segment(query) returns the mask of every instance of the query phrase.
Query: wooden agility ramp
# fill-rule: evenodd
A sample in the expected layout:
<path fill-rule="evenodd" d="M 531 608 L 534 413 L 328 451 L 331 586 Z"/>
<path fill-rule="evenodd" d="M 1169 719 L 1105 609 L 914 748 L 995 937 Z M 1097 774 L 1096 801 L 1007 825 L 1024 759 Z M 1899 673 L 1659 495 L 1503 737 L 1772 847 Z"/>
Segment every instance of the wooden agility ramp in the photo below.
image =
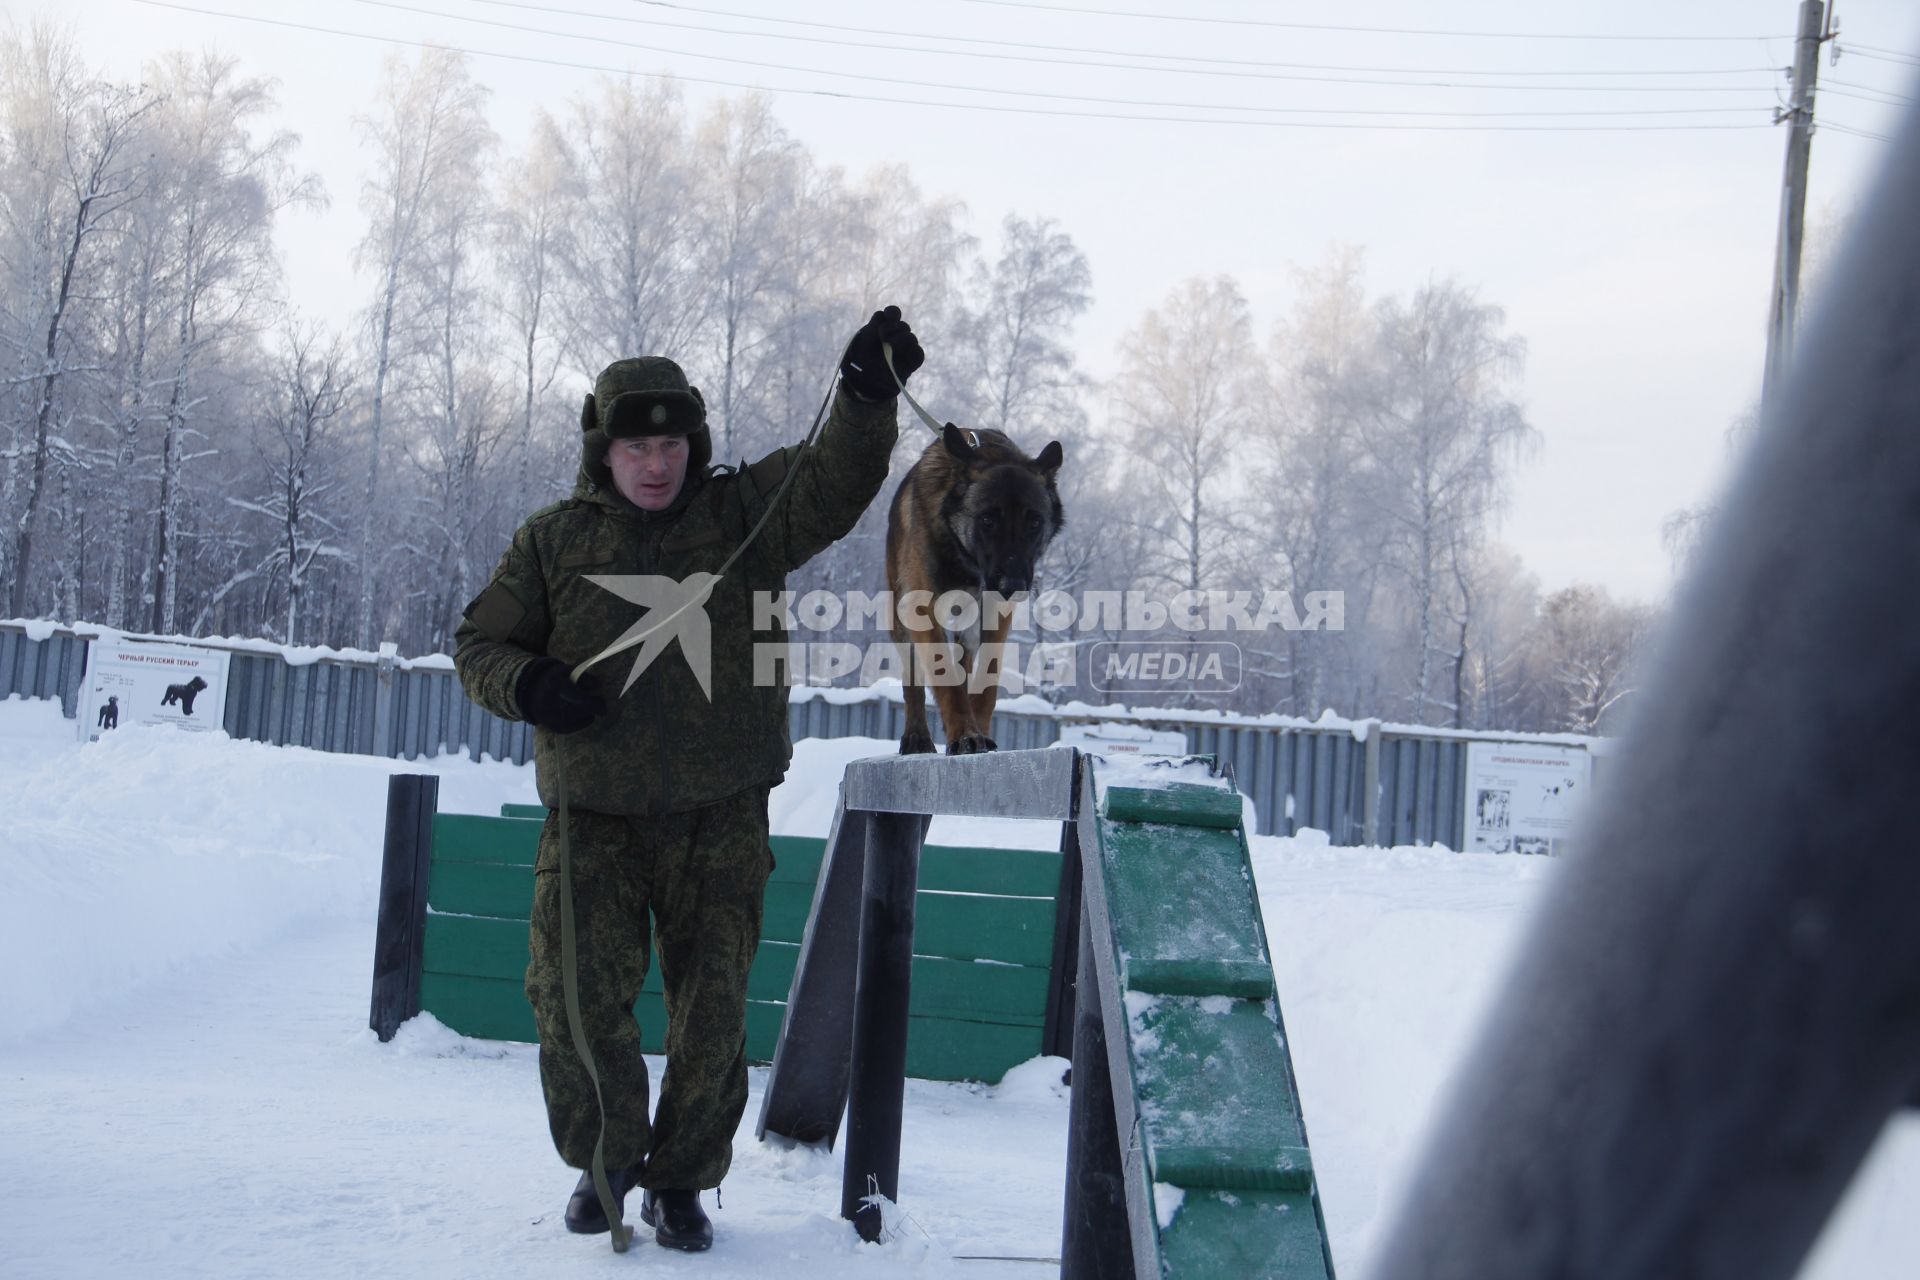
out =
<path fill-rule="evenodd" d="M 1332 1261 L 1249 857 L 1239 792 L 1207 759 L 1116 764 L 1074 750 L 1053 749 L 968 756 L 879 758 L 847 767 L 759 1119 L 759 1136 L 830 1147 L 847 1115 L 841 1211 L 869 1241 L 882 1233 L 880 1197 L 897 1203 L 916 884 L 921 844 L 933 815 L 1033 818 L 1062 822 L 1063 868 L 1054 956 L 1061 995 L 1047 1022 L 1071 1030 L 1073 1081 L 1061 1259 L 1063 1277 L 1333 1280 Z"/>

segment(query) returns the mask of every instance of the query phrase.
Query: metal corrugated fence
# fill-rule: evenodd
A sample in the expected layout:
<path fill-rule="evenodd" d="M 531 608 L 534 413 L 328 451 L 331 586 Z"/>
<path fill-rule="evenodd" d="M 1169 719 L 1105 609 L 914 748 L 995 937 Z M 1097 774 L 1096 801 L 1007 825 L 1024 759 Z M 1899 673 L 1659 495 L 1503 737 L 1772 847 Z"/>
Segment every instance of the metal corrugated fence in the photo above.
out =
<path fill-rule="evenodd" d="M 0 698 L 17 695 L 26 698 L 60 698 L 65 716 L 74 718 L 85 665 L 86 641 L 70 633 L 57 632 L 42 639 L 31 638 L 20 626 L 0 624 Z"/>
<path fill-rule="evenodd" d="M 1128 723 L 1185 733 L 1189 751 L 1230 763 L 1240 789 L 1253 799 L 1261 834 L 1291 834 L 1309 828 L 1325 831 L 1336 845 L 1440 843 L 1458 849 L 1466 843 L 1463 784 L 1470 742 L 1527 740 L 1506 735 L 1416 731 L 1367 721 L 1352 728 L 1229 722 L 1172 715 L 1165 720 L 1127 717 Z M 282 654 L 207 644 L 231 652 L 223 722 L 231 737 L 412 760 L 451 752 L 523 763 L 533 755 L 529 725 L 501 720 L 470 702 L 443 660 L 415 665 L 389 656 L 288 661 Z M 18 623 L 0 623 L 0 696 L 59 697 L 65 716 L 74 717 L 85 669 L 86 635 L 58 629 L 35 639 Z M 844 691 L 818 691 L 790 703 L 789 726 L 793 739 L 859 736 L 896 740 L 905 728 L 902 704 L 882 697 L 844 697 Z M 994 718 L 995 739 L 1004 750 L 1046 747 L 1059 739 L 1062 725 L 1094 719 L 1083 715 L 1001 711 Z M 1377 778 L 1374 809 L 1367 807 L 1369 771 Z M 1591 740 L 1554 736 L 1561 745 L 1589 746 Z"/>

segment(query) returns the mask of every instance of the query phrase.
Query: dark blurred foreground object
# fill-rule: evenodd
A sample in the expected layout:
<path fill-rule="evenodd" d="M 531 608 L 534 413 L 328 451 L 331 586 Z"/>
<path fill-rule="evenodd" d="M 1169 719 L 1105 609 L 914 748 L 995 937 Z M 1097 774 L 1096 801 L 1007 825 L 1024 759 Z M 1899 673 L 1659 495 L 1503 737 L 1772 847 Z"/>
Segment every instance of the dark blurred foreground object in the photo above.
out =
<path fill-rule="evenodd" d="M 1911 111 L 1871 200 L 1797 346 L 1794 365 L 1678 599 L 1607 791 L 1540 909 L 1494 1014 L 1465 1065 L 1373 1273 L 1382 1280 L 1548 1280 L 1593 1277 L 1770 1280 L 1794 1275 L 1884 1124 L 1920 1084 L 1920 864 L 1913 833 L 1920 761 L 1920 124 Z"/>

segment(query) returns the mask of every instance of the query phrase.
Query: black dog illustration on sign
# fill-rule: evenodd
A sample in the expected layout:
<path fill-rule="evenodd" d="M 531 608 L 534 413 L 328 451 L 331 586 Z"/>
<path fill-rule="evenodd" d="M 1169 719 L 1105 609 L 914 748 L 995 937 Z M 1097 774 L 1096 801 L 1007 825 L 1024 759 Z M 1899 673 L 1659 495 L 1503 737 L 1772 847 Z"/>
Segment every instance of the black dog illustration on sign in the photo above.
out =
<path fill-rule="evenodd" d="M 195 697 L 207 687 L 207 681 L 196 675 L 189 681 L 183 684 L 175 684 L 168 686 L 162 701 L 163 706 L 179 704 L 183 715 L 192 716 Z"/>
<path fill-rule="evenodd" d="M 109 696 L 105 704 L 100 707 L 96 725 L 101 729 L 108 730 L 117 728 L 118 714 L 118 701 L 117 696 Z"/>

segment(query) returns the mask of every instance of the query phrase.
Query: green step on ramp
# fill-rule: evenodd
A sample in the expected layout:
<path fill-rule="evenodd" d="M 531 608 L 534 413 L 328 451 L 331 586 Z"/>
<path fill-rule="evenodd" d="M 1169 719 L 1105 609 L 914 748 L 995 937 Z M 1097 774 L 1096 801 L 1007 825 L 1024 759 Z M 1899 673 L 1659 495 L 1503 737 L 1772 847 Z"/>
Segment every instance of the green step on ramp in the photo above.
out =
<path fill-rule="evenodd" d="M 1331 1280 L 1334 1271 L 1243 828 L 1241 796 L 1228 780 L 1135 785 L 1131 774 L 1102 790 L 1089 844 L 1095 856 L 1084 874 L 1121 1142 L 1137 1275 L 1232 1280 L 1266 1275 L 1289 1280 Z"/>

